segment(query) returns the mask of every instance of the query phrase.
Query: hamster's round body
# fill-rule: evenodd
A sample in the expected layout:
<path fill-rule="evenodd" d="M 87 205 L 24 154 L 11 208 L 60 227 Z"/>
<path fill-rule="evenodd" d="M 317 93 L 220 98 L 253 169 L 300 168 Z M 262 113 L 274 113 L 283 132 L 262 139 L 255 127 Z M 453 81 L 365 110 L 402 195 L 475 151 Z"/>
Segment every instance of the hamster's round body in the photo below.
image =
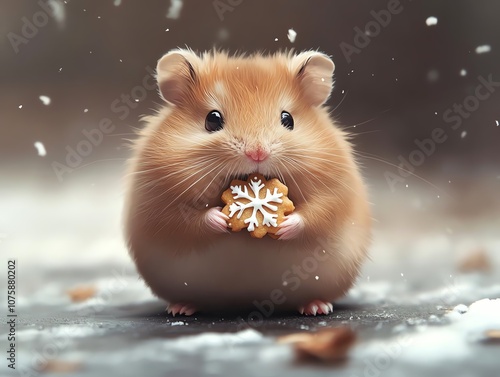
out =
<path fill-rule="evenodd" d="M 306 314 L 326 314 L 331 311 L 331 302 L 345 294 L 352 285 L 366 256 L 370 238 L 370 214 L 365 187 L 345 134 L 335 126 L 323 104 L 330 95 L 334 65 L 328 57 L 318 52 L 231 57 L 219 51 L 199 56 L 188 50 L 174 50 L 159 60 L 157 71 L 160 92 L 166 103 L 166 107 L 148 119 L 134 147 L 125 211 L 125 232 L 130 251 L 140 273 L 155 294 L 169 302 L 169 310 L 174 314 L 191 314 L 197 311 L 260 310 L 265 313 L 294 309 Z M 277 177 L 289 187 L 288 195 L 297 209 L 280 225 L 279 240 L 268 237 L 254 239 L 244 230 L 237 233 L 228 231 L 225 215 L 220 212 L 221 194 L 235 178 L 243 179 L 255 171 L 269 178 Z"/>

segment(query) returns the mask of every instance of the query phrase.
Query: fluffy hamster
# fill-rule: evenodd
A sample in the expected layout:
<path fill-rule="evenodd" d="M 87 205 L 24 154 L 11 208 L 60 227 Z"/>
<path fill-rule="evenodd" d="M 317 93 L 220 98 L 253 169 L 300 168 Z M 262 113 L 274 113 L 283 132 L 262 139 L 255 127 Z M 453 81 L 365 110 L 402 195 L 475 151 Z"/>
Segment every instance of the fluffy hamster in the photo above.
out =
<path fill-rule="evenodd" d="M 176 49 L 163 56 L 157 64 L 157 81 L 165 106 L 155 115 L 145 118 L 146 123 L 134 145 L 125 210 L 125 232 L 130 252 L 140 273 L 155 294 L 169 302 L 169 313 L 190 315 L 197 311 L 259 310 L 266 315 L 285 310 L 298 310 L 304 314 L 327 314 L 332 311 L 332 301 L 344 295 L 353 283 L 366 256 L 370 238 L 370 213 L 365 187 L 345 133 L 336 127 L 324 105 L 331 93 L 334 64 L 326 55 L 313 51 L 269 55 L 231 56 L 224 52 L 207 52 L 199 56 L 190 50 Z M 252 172 L 259 172 L 269 178 L 278 177 L 288 186 L 290 198 L 297 209 L 281 224 L 280 239 L 254 239 L 246 232 L 228 233 L 225 215 L 220 212 L 221 194 L 235 177 L 244 178 Z"/>

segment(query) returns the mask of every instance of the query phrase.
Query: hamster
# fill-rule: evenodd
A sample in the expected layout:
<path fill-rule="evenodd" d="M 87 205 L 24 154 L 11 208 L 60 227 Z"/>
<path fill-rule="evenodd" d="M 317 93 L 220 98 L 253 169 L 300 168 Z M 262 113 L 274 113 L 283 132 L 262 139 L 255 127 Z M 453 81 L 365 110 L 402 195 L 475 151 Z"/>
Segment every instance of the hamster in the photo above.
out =
<path fill-rule="evenodd" d="M 233 56 L 221 51 L 206 52 L 199 55 L 188 49 L 175 49 L 160 58 L 157 67 L 157 82 L 164 105 L 156 114 L 145 118 L 145 124 L 133 146 L 133 155 L 130 160 L 124 219 L 125 235 L 131 255 L 139 272 L 154 294 L 168 301 L 168 313 L 190 315 L 196 312 L 257 311 L 267 316 L 280 311 L 297 311 L 306 315 L 328 314 L 333 311 L 332 302 L 345 294 L 356 279 L 370 243 L 371 216 L 365 187 L 347 134 L 335 125 L 325 104 L 332 91 L 334 64 L 327 55 L 314 51 Z M 296 208 L 280 226 L 278 240 L 269 237 L 254 239 L 246 231 L 228 232 L 226 217 L 221 211 L 221 194 L 235 178 L 244 179 L 256 171 L 268 178 L 278 178 L 289 187 L 289 196 Z"/>

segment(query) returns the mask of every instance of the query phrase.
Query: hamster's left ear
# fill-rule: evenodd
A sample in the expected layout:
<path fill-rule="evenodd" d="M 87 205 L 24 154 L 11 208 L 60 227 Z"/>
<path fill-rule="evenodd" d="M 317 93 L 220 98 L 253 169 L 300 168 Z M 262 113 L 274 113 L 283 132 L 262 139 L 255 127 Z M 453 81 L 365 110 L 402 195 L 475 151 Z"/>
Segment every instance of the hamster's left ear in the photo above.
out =
<path fill-rule="evenodd" d="M 335 66 L 332 60 L 326 55 L 322 53 L 313 51 L 299 53 L 292 60 L 292 69 L 295 73 L 305 95 L 313 106 L 322 106 L 328 99 L 333 87 L 333 80 L 332 78 Z"/>

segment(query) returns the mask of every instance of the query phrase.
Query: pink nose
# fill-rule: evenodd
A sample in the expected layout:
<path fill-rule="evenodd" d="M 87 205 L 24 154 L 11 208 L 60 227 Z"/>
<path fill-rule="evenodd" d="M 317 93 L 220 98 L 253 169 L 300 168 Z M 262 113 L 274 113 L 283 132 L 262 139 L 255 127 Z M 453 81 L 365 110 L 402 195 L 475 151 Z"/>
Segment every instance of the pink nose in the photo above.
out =
<path fill-rule="evenodd" d="M 264 160 L 268 157 L 269 153 L 264 150 L 260 148 L 258 148 L 256 149 L 246 150 L 245 153 L 250 159 L 256 162 L 260 162 Z"/>

